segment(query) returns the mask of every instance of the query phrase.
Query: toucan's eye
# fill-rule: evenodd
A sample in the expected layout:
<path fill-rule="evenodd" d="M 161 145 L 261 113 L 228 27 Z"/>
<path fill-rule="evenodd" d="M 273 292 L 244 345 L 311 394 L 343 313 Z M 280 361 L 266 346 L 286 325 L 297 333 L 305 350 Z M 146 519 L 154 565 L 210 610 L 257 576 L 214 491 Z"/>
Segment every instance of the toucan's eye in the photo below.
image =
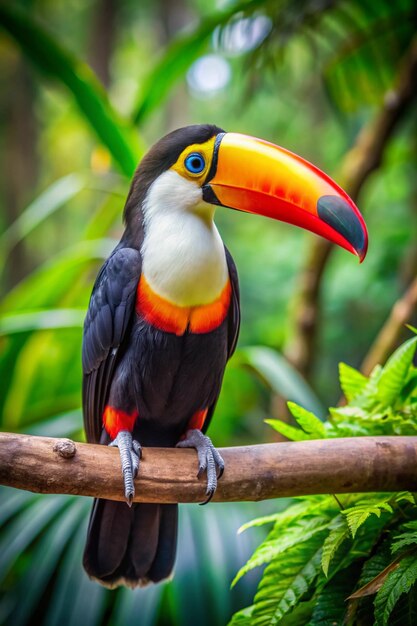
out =
<path fill-rule="evenodd" d="M 204 170 L 205 166 L 205 161 L 203 156 L 200 153 L 194 152 L 189 154 L 185 160 L 185 166 L 188 171 L 193 174 L 200 174 Z"/>

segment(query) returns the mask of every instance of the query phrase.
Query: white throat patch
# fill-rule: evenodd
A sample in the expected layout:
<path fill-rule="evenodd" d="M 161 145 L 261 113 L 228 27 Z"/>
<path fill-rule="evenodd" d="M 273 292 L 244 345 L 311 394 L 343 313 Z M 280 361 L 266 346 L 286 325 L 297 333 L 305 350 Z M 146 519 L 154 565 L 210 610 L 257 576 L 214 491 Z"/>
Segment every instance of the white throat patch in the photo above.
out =
<path fill-rule="evenodd" d="M 186 179 L 173 170 L 168 170 L 156 179 L 149 190 L 143 206 L 145 235 L 141 251 L 143 260 L 142 270 L 150 287 L 160 296 L 179 306 L 197 306 L 211 303 L 220 295 L 228 279 L 228 272 L 223 242 L 213 221 L 214 207 L 203 201 L 201 187 L 196 183 Z"/>

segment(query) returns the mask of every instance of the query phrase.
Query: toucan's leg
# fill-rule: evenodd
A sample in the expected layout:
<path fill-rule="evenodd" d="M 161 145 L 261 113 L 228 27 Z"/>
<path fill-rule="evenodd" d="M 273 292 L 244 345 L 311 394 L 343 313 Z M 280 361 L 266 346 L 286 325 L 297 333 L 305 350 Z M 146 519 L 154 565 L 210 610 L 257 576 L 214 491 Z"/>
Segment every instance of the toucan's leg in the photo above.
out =
<path fill-rule="evenodd" d="M 137 411 L 126 412 L 112 405 L 106 405 L 103 417 L 103 424 L 112 441 L 109 445 L 114 446 L 119 448 L 121 462 L 124 481 L 125 495 L 128 504 L 131 506 L 135 493 L 134 480 L 138 472 L 141 453 L 141 446 L 132 436 L 132 431 L 138 415 Z"/>
<path fill-rule="evenodd" d="M 199 429 L 191 429 L 187 431 L 184 439 L 177 443 L 177 447 L 191 447 L 197 450 L 199 466 L 197 477 L 200 478 L 204 471 L 207 471 L 207 487 L 206 492 L 207 498 L 203 504 L 208 503 L 211 499 L 215 492 L 217 487 L 217 480 L 222 476 L 224 469 L 224 462 L 221 456 L 212 443 L 209 437 L 205 436 Z"/>
<path fill-rule="evenodd" d="M 124 481 L 125 495 L 128 505 L 131 506 L 135 494 L 134 479 L 138 472 L 140 460 L 142 453 L 142 449 L 138 441 L 132 439 L 132 434 L 128 431 L 122 430 L 117 435 L 113 441 L 108 446 L 114 446 L 119 448 L 121 462 Z"/>

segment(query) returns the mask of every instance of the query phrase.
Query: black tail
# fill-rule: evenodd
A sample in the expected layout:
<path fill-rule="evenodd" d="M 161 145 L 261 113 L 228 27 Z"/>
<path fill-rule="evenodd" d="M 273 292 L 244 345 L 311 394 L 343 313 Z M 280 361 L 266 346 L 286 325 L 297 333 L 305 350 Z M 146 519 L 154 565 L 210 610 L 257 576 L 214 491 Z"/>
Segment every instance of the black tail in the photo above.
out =
<path fill-rule="evenodd" d="M 130 508 L 123 502 L 95 499 L 89 524 L 83 562 L 84 567 L 88 575 L 102 584 L 111 588 L 124 584 L 130 587 L 143 586 L 151 582 L 158 582 L 166 578 L 171 574 L 174 564 L 176 551 L 178 516 L 178 504 L 135 504 Z"/>

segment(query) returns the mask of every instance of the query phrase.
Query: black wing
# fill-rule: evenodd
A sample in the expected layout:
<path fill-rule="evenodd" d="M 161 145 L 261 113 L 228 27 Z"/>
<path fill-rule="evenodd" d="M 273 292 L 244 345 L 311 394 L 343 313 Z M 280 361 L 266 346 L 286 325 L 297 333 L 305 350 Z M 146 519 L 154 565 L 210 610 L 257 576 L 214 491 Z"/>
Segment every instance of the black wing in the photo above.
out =
<path fill-rule="evenodd" d="M 127 335 L 127 331 L 132 321 L 137 287 L 141 272 L 141 257 L 139 252 L 132 248 L 123 248 L 115 250 L 100 270 L 93 289 L 84 326 L 82 354 L 83 374 L 83 407 L 84 425 L 88 442 L 99 442 L 102 429 L 102 417 L 109 391 L 118 353 Z"/>
<path fill-rule="evenodd" d="M 227 248 L 225 248 L 226 256 L 232 290 L 231 304 L 228 315 L 228 361 L 235 351 L 238 339 L 240 327 L 240 296 L 238 274 L 233 258 Z"/>
<path fill-rule="evenodd" d="M 227 317 L 228 323 L 228 333 L 227 360 L 229 360 L 235 351 L 238 339 L 240 327 L 240 296 L 238 276 L 237 270 L 233 259 L 227 248 L 225 246 L 226 259 L 228 267 L 230 281 L 232 289 L 232 293 L 231 302 Z M 206 432 L 212 418 L 216 405 L 218 399 L 210 406 L 204 423 L 203 432 Z"/>

